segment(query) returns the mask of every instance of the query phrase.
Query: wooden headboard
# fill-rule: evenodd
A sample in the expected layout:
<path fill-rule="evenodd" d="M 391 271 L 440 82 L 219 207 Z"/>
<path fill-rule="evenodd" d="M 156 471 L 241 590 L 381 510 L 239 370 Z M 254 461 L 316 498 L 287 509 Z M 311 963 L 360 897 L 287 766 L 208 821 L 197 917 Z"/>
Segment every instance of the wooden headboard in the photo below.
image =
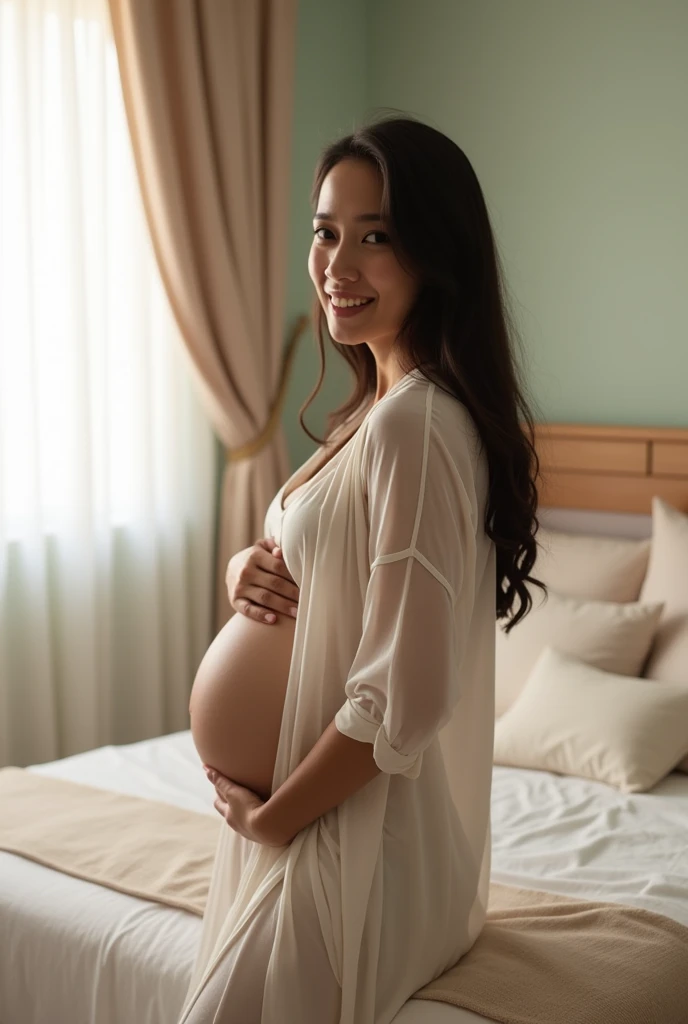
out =
<path fill-rule="evenodd" d="M 651 514 L 651 496 L 657 495 L 681 511 L 688 512 L 688 429 L 596 426 L 545 423 L 536 425 L 535 444 L 540 461 L 539 498 L 541 506 L 551 507 Z"/>

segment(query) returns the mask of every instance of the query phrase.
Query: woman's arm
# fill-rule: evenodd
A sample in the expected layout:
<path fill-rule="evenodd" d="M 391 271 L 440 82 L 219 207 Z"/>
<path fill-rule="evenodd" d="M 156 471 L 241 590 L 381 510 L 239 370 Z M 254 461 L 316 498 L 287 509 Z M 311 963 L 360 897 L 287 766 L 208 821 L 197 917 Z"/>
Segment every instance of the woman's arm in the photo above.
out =
<path fill-rule="evenodd" d="M 257 812 L 256 819 L 261 832 L 276 843 L 287 845 L 298 832 L 341 803 L 380 773 L 373 756 L 373 745 L 368 742 L 361 742 L 339 732 L 333 720 L 308 754 L 283 784 Z"/>

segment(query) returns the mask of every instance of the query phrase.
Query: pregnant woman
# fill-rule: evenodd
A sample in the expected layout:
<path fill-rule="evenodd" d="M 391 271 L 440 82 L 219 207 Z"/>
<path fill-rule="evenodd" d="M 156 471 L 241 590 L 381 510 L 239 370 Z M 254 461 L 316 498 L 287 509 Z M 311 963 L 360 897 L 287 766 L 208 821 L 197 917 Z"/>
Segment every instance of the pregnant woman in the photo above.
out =
<path fill-rule="evenodd" d="M 324 364 L 323 331 L 354 372 L 352 398 L 332 416 L 318 450 L 277 493 L 267 511 L 263 539 L 231 559 L 227 577 L 235 615 L 214 640 L 197 673 L 190 704 L 193 739 L 204 762 L 216 769 L 217 808 L 223 817 L 199 946 L 179 1024 L 403 1024 L 412 1018 L 413 994 L 455 964 L 472 946 L 485 922 L 490 870 L 490 797 L 493 741 L 495 619 L 508 619 L 507 632 L 530 610 L 538 522 L 533 421 L 520 385 L 497 253 L 482 191 L 464 152 L 442 133 L 411 118 L 391 118 L 366 126 L 327 147 L 316 168 L 310 274 L 315 290 L 315 327 Z"/>

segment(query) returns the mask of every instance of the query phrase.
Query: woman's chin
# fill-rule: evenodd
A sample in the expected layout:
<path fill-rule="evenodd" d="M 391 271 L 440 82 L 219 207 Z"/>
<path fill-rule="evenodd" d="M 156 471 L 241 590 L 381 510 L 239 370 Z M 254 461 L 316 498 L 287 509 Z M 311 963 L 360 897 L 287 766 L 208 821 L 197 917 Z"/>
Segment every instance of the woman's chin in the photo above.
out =
<path fill-rule="evenodd" d="M 351 334 L 345 334 L 333 333 L 331 332 L 332 339 L 339 344 L 353 346 L 364 344 L 366 339 L 363 336 L 357 337 Z"/>
<path fill-rule="evenodd" d="M 357 345 L 363 343 L 369 334 L 369 331 L 364 331 L 357 325 L 353 324 L 349 325 L 344 321 L 334 321 L 328 320 L 328 328 L 330 336 L 335 342 L 346 345 Z"/>

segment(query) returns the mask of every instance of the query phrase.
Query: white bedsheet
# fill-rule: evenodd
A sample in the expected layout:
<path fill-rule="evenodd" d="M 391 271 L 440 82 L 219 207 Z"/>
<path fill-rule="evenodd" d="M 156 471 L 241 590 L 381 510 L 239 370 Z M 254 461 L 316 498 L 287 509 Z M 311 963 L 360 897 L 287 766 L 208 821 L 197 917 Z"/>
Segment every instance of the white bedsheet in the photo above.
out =
<path fill-rule="evenodd" d="M 191 914 L 135 898 L 58 873 L 23 858 L 0 852 L 0 1024 L 174 1024 L 186 991 L 202 920 Z M 492 802 L 493 880 L 583 898 L 616 901 L 662 913 L 688 927 L 688 776 L 674 772 L 649 794 L 624 795 L 605 785 L 532 771 L 494 767 Z M 204 777 L 189 731 L 125 746 L 102 748 L 30 769 L 36 772 L 215 814 L 212 788 Z M 395 1024 L 472 1024 L 485 1018 L 443 1003 L 411 999 L 397 1016 Z"/>

